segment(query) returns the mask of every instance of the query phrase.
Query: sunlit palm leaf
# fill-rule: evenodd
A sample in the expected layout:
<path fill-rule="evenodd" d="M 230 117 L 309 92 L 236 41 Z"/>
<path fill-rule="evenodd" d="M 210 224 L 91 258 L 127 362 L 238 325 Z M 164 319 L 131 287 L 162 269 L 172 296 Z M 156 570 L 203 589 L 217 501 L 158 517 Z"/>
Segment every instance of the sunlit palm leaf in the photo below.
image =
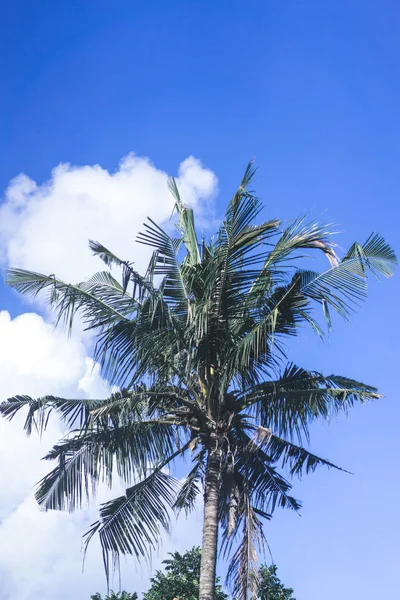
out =
<path fill-rule="evenodd" d="M 179 217 L 178 227 L 182 235 L 183 242 L 188 254 L 189 262 L 191 266 L 197 265 L 201 262 L 199 248 L 195 226 L 193 210 L 184 205 L 181 199 L 176 181 L 173 177 L 168 183 L 169 189 L 175 200 L 175 209 L 177 210 Z"/>

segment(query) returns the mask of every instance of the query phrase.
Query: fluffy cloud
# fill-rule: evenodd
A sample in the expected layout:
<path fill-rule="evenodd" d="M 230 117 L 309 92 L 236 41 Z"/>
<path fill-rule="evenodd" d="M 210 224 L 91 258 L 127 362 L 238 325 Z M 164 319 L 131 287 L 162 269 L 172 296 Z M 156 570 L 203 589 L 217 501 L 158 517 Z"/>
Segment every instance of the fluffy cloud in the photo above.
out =
<path fill-rule="evenodd" d="M 0 210 L 0 259 L 4 266 L 11 265 L 57 275 L 67 280 L 76 281 L 91 275 L 100 266 L 87 249 L 88 237 L 98 240 L 120 255 L 134 261 L 138 269 L 142 269 L 147 259 L 146 250 L 132 244 L 147 214 L 160 222 L 168 222 L 174 203 L 167 189 L 167 174 L 153 166 L 148 159 L 130 155 L 122 160 L 114 174 L 98 166 L 73 167 L 65 164 L 55 168 L 48 182 L 41 185 L 21 174 L 10 183 Z M 73 514 L 39 512 L 33 497 L 33 487 L 48 469 L 48 464 L 39 461 L 47 450 L 63 434 L 59 423 L 54 420 L 42 441 L 33 436 L 28 439 L 22 431 L 23 415 L 10 423 L 0 421 L 0 597 L 4 600 L 53 600 L 88 600 L 92 592 L 105 590 L 100 549 L 96 543 L 89 551 L 85 570 L 82 575 L 81 535 L 95 518 L 96 506 Z M 50 314 L 45 319 L 34 313 L 25 313 L 13 319 L 4 310 L 0 315 L 0 401 L 15 394 L 28 394 L 34 397 L 46 394 L 74 397 L 105 397 L 110 390 L 90 356 L 90 347 L 78 328 L 69 340 L 63 331 L 53 329 Z M 217 189 L 216 176 L 190 156 L 179 166 L 177 178 L 183 200 L 204 214 Z M 154 559 L 153 568 L 158 567 L 166 552 L 189 548 L 200 540 L 200 514 L 194 514 L 189 524 L 184 518 L 174 525 L 172 538 L 164 538 L 162 553 Z M 128 561 L 123 571 L 123 584 L 128 590 L 146 590 L 149 575 L 147 567 L 135 572 L 133 561 Z"/>
<path fill-rule="evenodd" d="M 160 222 L 170 219 L 173 207 L 173 199 L 167 188 L 168 175 L 151 164 L 150 160 L 130 154 L 122 160 L 117 171 L 111 173 L 97 165 L 80 167 L 63 164 L 54 169 L 50 180 L 39 186 L 26 175 L 20 175 L 11 182 L 5 194 L 5 200 L 0 210 L 0 253 L 3 263 L 46 273 L 56 273 L 60 277 L 73 282 L 86 278 L 99 268 L 99 263 L 91 255 L 87 247 L 88 239 L 96 239 L 125 259 L 133 260 L 140 271 L 145 265 L 148 254 L 143 247 L 134 247 L 134 240 L 146 217 L 150 216 Z M 217 180 L 214 174 L 193 157 L 189 157 L 178 167 L 177 182 L 184 202 L 201 210 L 213 197 L 217 188 Z"/>

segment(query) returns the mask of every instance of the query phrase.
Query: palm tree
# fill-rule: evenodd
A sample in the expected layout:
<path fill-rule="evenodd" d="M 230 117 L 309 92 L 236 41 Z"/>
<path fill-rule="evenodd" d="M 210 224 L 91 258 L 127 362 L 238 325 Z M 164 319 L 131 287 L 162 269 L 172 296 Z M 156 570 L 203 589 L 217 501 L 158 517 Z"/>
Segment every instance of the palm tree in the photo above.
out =
<path fill-rule="evenodd" d="M 324 334 L 313 309 L 319 307 L 329 329 L 333 312 L 348 318 L 358 301 L 365 297 L 367 271 L 390 277 L 397 261 L 391 247 L 378 235 L 371 235 L 363 246 L 356 242 L 341 260 L 337 257 L 329 228 L 299 218 L 285 227 L 275 219 L 256 224 L 262 205 L 248 187 L 255 171 L 250 164 L 236 193 L 228 205 L 222 225 L 213 239 L 198 241 L 192 209 L 183 205 L 174 179 L 170 183 L 178 218 L 176 238 L 149 219 L 137 241 L 154 249 L 146 274 L 140 275 L 127 260 L 122 260 L 99 243 L 90 241 L 90 249 L 107 264 L 123 270 L 119 282 L 108 269 L 75 286 L 56 278 L 13 268 L 8 273 L 8 284 L 25 295 L 48 292 L 48 303 L 69 329 L 77 312 L 97 338 L 95 357 L 109 381 L 120 389 L 107 400 L 13 397 L 1 405 L 1 414 L 10 420 L 22 407 L 29 407 L 25 427 L 28 434 L 35 428 L 42 432 L 54 410 L 70 430 L 45 458 L 57 463 L 38 485 L 36 498 L 43 509 L 74 510 L 93 494 L 101 480 L 111 486 L 116 473 L 127 484 L 126 494 L 100 506 L 100 515 L 86 535 L 86 544 L 97 533 L 101 541 L 107 574 L 120 555 L 148 556 L 160 539 L 160 530 L 169 528 L 172 511 L 191 511 L 199 494 L 204 491 L 204 516 L 199 600 L 213 600 L 218 546 L 231 560 L 227 576 L 232 583 L 234 598 L 243 599 L 256 588 L 257 554 L 264 545 L 263 523 L 279 506 L 297 511 L 301 504 L 290 495 L 289 477 L 313 471 L 318 465 L 336 466 L 307 450 L 310 423 L 379 396 L 375 388 L 343 376 L 308 371 L 288 361 L 284 340 L 297 335 L 302 325 L 309 325 L 319 336 Z M 305 251 L 315 251 L 329 260 L 329 268 L 319 273 L 299 267 Z M 171 473 L 175 459 L 186 458 L 192 463 L 182 484 Z"/>

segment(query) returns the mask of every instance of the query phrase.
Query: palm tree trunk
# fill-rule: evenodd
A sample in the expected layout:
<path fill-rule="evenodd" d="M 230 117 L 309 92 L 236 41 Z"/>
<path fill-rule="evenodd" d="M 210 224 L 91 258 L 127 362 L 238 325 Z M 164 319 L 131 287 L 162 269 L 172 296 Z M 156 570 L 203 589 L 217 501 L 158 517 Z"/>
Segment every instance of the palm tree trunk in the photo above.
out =
<path fill-rule="evenodd" d="M 218 514 L 220 487 L 221 467 L 221 452 L 218 446 L 218 440 L 214 440 L 214 447 L 210 449 L 207 464 L 205 481 L 204 504 L 203 534 L 202 541 L 202 553 L 200 575 L 200 586 L 199 600 L 214 600 L 215 588 L 216 567 L 218 540 Z"/>

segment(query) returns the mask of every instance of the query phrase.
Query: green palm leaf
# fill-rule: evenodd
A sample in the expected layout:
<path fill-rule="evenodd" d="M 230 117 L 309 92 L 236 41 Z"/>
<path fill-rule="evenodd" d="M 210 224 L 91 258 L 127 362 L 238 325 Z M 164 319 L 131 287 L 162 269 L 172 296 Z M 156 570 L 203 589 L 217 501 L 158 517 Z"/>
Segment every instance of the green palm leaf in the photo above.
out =
<path fill-rule="evenodd" d="M 316 455 L 304 448 L 273 435 L 271 431 L 259 426 L 259 437 L 264 441 L 261 445 L 274 464 L 281 463 L 283 468 L 288 468 L 291 476 L 296 475 L 300 477 L 304 474 L 308 474 L 314 471 L 319 466 L 324 466 L 347 472 L 346 470 L 339 467 L 331 462 Z"/>
<path fill-rule="evenodd" d="M 111 488 L 115 471 L 118 478 L 129 484 L 134 476 L 146 476 L 153 466 L 174 452 L 176 441 L 176 428 L 168 423 L 146 421 L 112 427 L 96 421 L 96 426 L 63 441 L 52 449 L 45 458 L 49 460 L 56 460 L 58 464 L 39 484 L 36 497 L 44 509 L 73 510 L 82 506 L 82 502 L 91 498 L 100 483 L 104 482 Z"/>
<path fill-rule="evenodd" d="M 301 440 L 305 436 L 308 440 L 308 428 L 310 423 L 317 419 L 327 420 L 333 415 L 339 412 L 347 412 L 356 402 L 360 403 L 381 398 L 376 388 L 342 376 L 333 375 L 325 376 L 317 372 L 310 372 L 289 362 L 279 379 L 265 382 L 254 386 L 239 397 L 244 407 L 254 409 L 256 415 L 263 427 L 271 428 L 276 435 Z"/>
<path fill-rule="evenodd" d="M 24 426 L 27 435 L 31 435 L 34 428 L 41 436 L 47 427 L 51 413 L 55 412 L 60 419 L 68 426 L 73 428 L 78 427 L 83 430 L 86 428 L 89 422 L 91 411 L 99 408 L 105 400 L 78 399 L 67 399 L 51 396 L 47 396 L 37 399 L 33 399 L 28 396 L 15 396 L 0 404 L 0 414 L 10 422 L 21 409 L 29 408 Z"/>
<path fill-rule="evenodd" d="M 100 511 L 100 519 L 93 524 L 85 536 L 86 549 L 94 534 L 98 533 L 102 546 L 106 570 L 108 574 L 110 556 L 116 560 L 120 554 L 132 554 L 138 557 L 150 558 L 151 550 L 159 546 L 161 530 L 169 531 L 171 513 L 179 487 L 179 482 L 161 470 L 180 453 L 176 453 L 156 468 L 145 478 L 126 490 L 126 494 L 102 505 Z"/>
<path fill-rule="evenodd" d="M 176 181 L 173 177 L 168 183 L 168 187 L 175 200 L 175 208 L 178 214 L 179 218 L 178 228 L 181 233 L 184 246 L 187 250 L 187 257 L 191 266 L 198 265 L 201 261 L 197 236 L 195 228 L 194 215 L 193 210 L 184 205 L 181 199 Z"/>
<path fill-rule="evenodd" d="M 177 511 L 178 515 L 183 508 L 187 514 L 194 508 L 195 502 L 201 491 L 201 485 L 204 478 L 204 474 L 205 468 L 203 463 L 204 461 L 204 452 L 202 452 L 195 458 L 195 464 L 184 480 L 174 504 L 174 509 Z"/>
<path fill-rule="evenodd" d="M 117 322 L 124 321 L 129 322 L 129 318 L 135 311 L 136 303 L 132 298 L 126 297 L 122 290 L 122 287 L 109 276 L 108 284 L 101 284 L 96 277 L 89 282 L 75 285 L 67 284 L 52 275 L 48 276 L 19 269 L 10 269 L 7 273 L 6 283 L 21 293 L 34 297 L 43 292 L 47 292 L 47 301 L 57 315 L 57 323 L 62 322 L 71 330 L 75 314 L 79 312 L 89 328 L 101 327 Z M 103 274 L 104 278 L 110 274 Z"/>

